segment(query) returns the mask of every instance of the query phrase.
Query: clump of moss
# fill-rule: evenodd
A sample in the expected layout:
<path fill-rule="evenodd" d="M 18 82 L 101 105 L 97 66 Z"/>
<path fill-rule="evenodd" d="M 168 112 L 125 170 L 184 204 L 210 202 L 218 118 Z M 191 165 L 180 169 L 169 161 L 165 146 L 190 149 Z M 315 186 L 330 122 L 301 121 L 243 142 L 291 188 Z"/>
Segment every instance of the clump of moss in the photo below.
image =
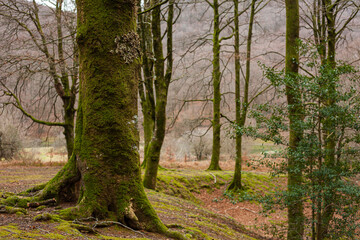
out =
<path fill-rule="evenodd" d="M 35 209 L 38 211 L 40 211 L 48 207 L 49 206 L 43 205 L 40 206 Z"/>
<path fill-rule="evenodd" d="M 1 201 L 0 203 L 3 205 L 11 206 L 14 207 L 27 208 L 27 204 L 30 200 L 26 198 L 22 198 L 14 195 L 2 200 Z"/>
<path fill-rule="evenodd" d="M 0 192 L 0 198 L 6 199 L 7 198 L 11 196 L 14 196 L 16 194 L 9 192 Z"/>
<path fill-rule="evenodd" d="M 2 213 L 15 214 L 19 215 L 23 215 L 27 214 L 27 213 L 26 209 L 22 208 L 13 207 L 9 206 L 0 206 L 0 212 Z"/>
<path fill-rule="evenodd" d="M 39 215 L 38 215 L 33 218 L 35 222 L 36 221 L 48 221 L 52 219 L 52 215 L 49 213 L 44 213 Z"/>
<path fill-rule="evenodd" d="M 26 191 L 21 192 L 20 195 L 28 195 L 32 193 L 35 193 L 45 188 L 45 187 L 47 183 L 42 183 L 44 184 L 37 185 L 31 188 L 26 190 Z"/>

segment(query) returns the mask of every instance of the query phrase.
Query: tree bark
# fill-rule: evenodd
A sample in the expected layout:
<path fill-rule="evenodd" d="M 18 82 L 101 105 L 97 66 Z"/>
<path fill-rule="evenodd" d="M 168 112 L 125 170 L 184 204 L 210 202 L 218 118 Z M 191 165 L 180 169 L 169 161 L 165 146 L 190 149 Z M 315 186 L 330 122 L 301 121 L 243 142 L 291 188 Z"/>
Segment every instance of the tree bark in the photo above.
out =
<path fill-rule="evenodd" d="M 299 39 L 299 4 L 298 0 L 286 0 L 286 47 L 285 70 L 288 80 L 286 84 L 286 93 L 288 106 L 290 125 L 290 130 L 288 156 L 288 190 L 289 194 L 288 201 L 288 227 L 287 240 L 302 240 L 304 233 L 304 223 L 303 204 L 302 199 L 297 190 L 302 185 L 302 170 L 298 152 L 299 144 L 302 138 L 302 128 L 301 126 L 303 113 L 302 112 L 301 98 L 298 87 L 300 86 L 297 77 L 299 66 L 299 57 L 297 40 Z"/>
<path fill-rule="evenodd" d="M 109 1 L 97 0 L 78 0 L 77 4 L 78 14 L 78 30 L 77 37 L 80 53 L 80 98 L 77 119 L 75 144 L 74 153 L 66 165 L 44 188 L 41 197 L 47 199 L 54 197 L 61 201 L 77 201 L 77 207 L 63 210 L 60 215 L 71 219 L 92 216 L 100 218 L 112 218 L 133 228 L 159 232 L 167 232 L 166 228 L 160 221 L 145 194 L 141 181 L 141 175 L 138 150 L 139 138 L 137 127 L 137 105 L 139 41 L 136 31 L 136 1 L 130 0 Z"/>
<path fill-rule="evenodd" d="M 236 125 L 239 127 L 244 127 L 246 122 L 247 115 L 249 102 L 248 98 L 250 79 L 251 55 L 251 50 L 253 30 L 253 26 L 255 14 L 255 4 L 257 0 L 252 0 L 251 4 L 251 8 L 247 40 L 246 68 L 245 82 L 244 89 L 244 97 L 241 103 L 240 88 L 240 63 L 239 52 L 240 44 L 239 37 L 238 4 L 238 0 L 234 0 L 234 9 L 235 13 L 234 20 L 235 25 L 234 29 L 235 37 L 235 88 L 236 116 Z M 236 155 L 234 177 L 227 190 L 234 190 L 234 191 L 242 189 L 241 171 L 242 169 L 242 134 L 237 132 L 236 133 Z"/>
<path fill-rule="evenodd" d="M 336 128 L 336 124 L 333 116 L 328 116 L 325 117 L 323 125 L 326 137 L 324 137 L 325 143 L 325 153 L 324 166 L 333 172 L 336 172 L 336 163 L 335 159 L 336 149 L 336 141 L 337 137 Z M 324 0 L 324 4 L 327 27 L 327 50 L 328 48 L 326 63 L 330 69 L 335 69 L 336 65 L 335 57 L 336 53 L 336 39 L 335 18 L 334 9 L 333 5 L 332 0 Z M 323 213 L 321 217 L 322 221 L 319 226 L 319 235 L 319 240 L 325 239 L 327 235 L 329 227 L 330 222 L 333 217 L 335 211 L 335 207 L 333 203 L 335 202 L 337 197 L 335 191 L 330 191 L 332 192 L 324 195 L 323 204 Z M 330 109 L 336 106 L 336 79 L 328 79 L 326 85 L 328 92 L 327 97 L 324 102 L 325 107 Z M 329 183 L 334 179 L 329 179 Z"/>
<path fill-rule="evenodd" d="M 144 168 L 146 167 L 146 155 L 148 151 L 150 142 L 153 136 L 155 128 L 155 120 L 156 118 L 155 111 L 154 82 L 154 61 L 152 60 L 153 56 L 153 50 L 151 26 L 151 11 L 143 14 L 139 15 L 138 19 L 139 25 L 139 30 L 141 38 L 142 62 L 141 64 L 142 68 L 143 78 L 139 84 L 139 91 L 141 107 L 144 119 L 143 121 L 144 137 L 144 159 L 141 166 Z M 150 1 L 144 1 L 144 9 L 147 9 L 151 7 Z"/>
<path fill-rule="evenodd" d="M 218 0 L 213 0 L 212 6 L 214 13 L 213 26 L 214 24 L 213 41 L 213 70 L 212 74 L 213 86 L 213 118 L 212 122 L 213 134 L 213 140 L 211 161 L 208 170 L 221 170 L 219 163 L 220 157 L 220 150 L 221 146 L 220 141 L 221 128 L 220 119 L 220 112 L 221 94 L 220 85 L 221 81 L 220 60 L 220 24 L 219 5 Z"/>
<path fill-rule="evenodd" d="M 161 41 L 162 37 L 161 32 L 161 23 L 160 19 L 161 15 L 161 7 L 159 6 L 152 10 L 152 26 L 153 42 L 155 61 L 155 91 L 156 95 L 155 118 L 155 128 L 154 135 L 150 142 L 146 153 L 145 154 L 146 168 L 143 183 L 145 188 L 155 189 L 156 185 L 156 181 L 160 158 L 161 149 L 165 135 L 166 125 L 166 110 L 168 90 L 172 75 L 172 66 L 173 62 L 172 49 L 172 34 L 173 16 L 174 12 L 173 10 L 174 0 L 169 0 L 169 6 L 167 24 L 167 60 L 166 75 L 165 72 L 165 63 L 163 55 L 163 49 Z M 153 6 L 159 3 L 159 1 L 154 1 Z"/>

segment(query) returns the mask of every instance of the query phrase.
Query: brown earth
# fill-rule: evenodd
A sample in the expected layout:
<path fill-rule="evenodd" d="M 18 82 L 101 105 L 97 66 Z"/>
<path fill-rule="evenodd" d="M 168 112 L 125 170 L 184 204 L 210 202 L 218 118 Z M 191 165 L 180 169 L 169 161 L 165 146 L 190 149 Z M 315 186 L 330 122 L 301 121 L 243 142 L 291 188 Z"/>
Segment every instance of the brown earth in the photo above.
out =
<path fill-rule="evenodd" d="M 266 217 L 261 214 L 261 207 L 259 203 L 246 201 L 240 202 L 234 202 L 222 195 L 227 185 L 224 185 L 219 188 L 215 188 L 210 191 L 207 189 L 202 189 L 193 195 L 201 202 L 200 205 L 171 196 L 151 191 L 147 191 L 148 197 L 157 211 L 159 216 L 164 223 L 185 234 L 191 239 L 270 239 L 269 230 L 265 230 L 264 226 L 267 226 L 275 221 L 280 222 L 285 220 L 285 213 L 281 211 Z M 66 228 L 70 224 L 62 223 L 64 231 L 59 230 L 59 223 L 55 222 L 36 222 L 33 220 L 34 216 L 48 212 L 52 213 L 56 210 L 55 207 L 49 207 L 42 210 L 28 210 L 29 215 L 5 214 L 0 214 L 0 239 L 17 239 L 22 235 L 21 239 L 62 239 L 61 235 L 66 239 L 122 239 L 126 238 L 167 239 L 163 236 L 157 234 L 140 231 L 135 232 L 118 226 L 114 227 L 99 229 L 97 236 L 81 233 L 74 229 Z M 48 181 L 57 173 L 61 166 L 22 166 L 7 164 L 0 164 L 0 192 L 11 192 L 18 193 L 27 189 L 32 186 Z M 175 168 L 183 167 L 188 168 L 202 169 L 205 164 L 202 162 L 197 164 L 186 163 L 186 167 L 182 164 L 175 166 Z M 174 167 L 174 163 L 164 162 L 163 167 Z M 25 235 L 24 232 L 34 232 L 35 238 Z M 2 237 L 3 229 L 10 234 Z M 65 208 L 70 204 L 58 206 L 57 208 Z M 224 163 L 222 161 L 222 167 L 226 169 Z M 57 237 L 50 237 L 54 233 Z M 231 163 L 226 163 L 230 168 Z"/>

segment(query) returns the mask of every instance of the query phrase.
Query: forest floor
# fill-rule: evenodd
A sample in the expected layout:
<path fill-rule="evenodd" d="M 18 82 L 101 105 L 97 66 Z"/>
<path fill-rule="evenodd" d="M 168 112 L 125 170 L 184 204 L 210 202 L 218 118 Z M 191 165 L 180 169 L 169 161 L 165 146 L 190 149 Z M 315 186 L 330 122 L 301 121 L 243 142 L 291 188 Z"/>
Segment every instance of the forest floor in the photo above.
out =
<path fill-rule="evenodd" d="M 245 187 L 244 191 L 238 194 L 226 194 L 225 190 L 232 177 L 233 172 L 228 170 L 233 163 L 221 162 L 224 171 L 204 171 L 207 162 L 192 162 L 182 163 L 170 161 L 165 162 L 161 165 L 167 169 L 159 171 L 158 183 L 156 191 L 146 190 L 148 197 L 163 222 L 172 230 L 181 232 L 190 239 L 272 239 L 275 230 L 277 238 L 281 239 L 281 235 L 286 217 L 286 211 L 278 210 L 274 213 L 266 215 L 262 214 L 262 205 L 254 197 L 273 191 L 277 186 L 284 187 L 287 180 L 282 176 L 274 178 L 270 176 L 265 168 L 254 170 L 244 166 L 243 182 Z M 93 234 L 81 232 L 72 227 L 72 223 L 59 219 L 44 222 L 34 221 L 35 216 L 46 213 L 56 214 L 59 209 L 70 207 L 69 203 L 61 206 L 32 209 L 27 209 L 27 214 L 18 213 L 14 214 L 6 214 L 0 213 L 0 239 L 160 239 L 168 239 L 165 237 L 157 234 L 141 231 L 135 231 L 118 226 L 96 229 L 97 233 Z M 0 163 L 0 194 L 6 192 L 18 193 L 38 184 L 48 181 L 62 168 L 56 164 L 40 164 L 26 165 L 18 162 L 16 163 Z M 95 221 L 87 223 L 92 225 Z"/>

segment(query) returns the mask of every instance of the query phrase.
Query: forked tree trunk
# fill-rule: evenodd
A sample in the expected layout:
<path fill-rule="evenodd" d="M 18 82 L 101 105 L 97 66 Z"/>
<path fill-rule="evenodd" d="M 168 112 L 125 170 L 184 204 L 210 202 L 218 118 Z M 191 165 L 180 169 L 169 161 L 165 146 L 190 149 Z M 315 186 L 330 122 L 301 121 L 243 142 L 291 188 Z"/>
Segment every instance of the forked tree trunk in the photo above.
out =
<path fill-rule="evenodd" d="M 256 13 L 255 8 L 255 4 L 257 0 L 252 0 L 251 4 L 250 21 L 249 19 L 247 42 L 246 67 L 246 71 L 244 89 L 244 97 L 241 103 L 240 88 L 240 59 L 239 55 L 240 55 L 239 25 L 238 0 L 234 0 L 234 12 L 235 10 L 234 18 L 235 50 L 235 93 L 236 115 L 236 125 L 239 127 L 244 127 L 246 122 L 247 115 L 249 104 L 249 94 L 251 58 L 251 50 L 254 18 Z M 242 163 L 242 134 L 236 132 L 236 151 L 235 168 L 234 175 L 233 179 L 228 188 L 228 190 L 232 190 L 234 191 L 242 189 L 242 181 L 241 177 Z"/>
<path fill-rule="evenodd" d="M 77 118 L 74 154 L 62 170 L 47 184 L 42 193 L 42 198 L 56 197 L 60 200 L 72 201 L 77 200 L 77 207 L 61 211 L 62 215 L 69 218 L 76 218 L 90 216 L 101 218 L 110 217 L 133 228 L 159 232 L 165 232 L 166 228 L 160 221 L 145 194 L 141 181 L 138 149 L 139 143 L 139 137 L 137 127 L 137 104 L 139 40 L 136 31 L 136 1 L 132 0 L 111 1 L 95 0 L 78 0 L 77 4 L 78 14 L 78 31 L 77 36 L 80 53 L 80 100 Z"/>
<path fill-rule="evenodd" d="M 144 187 L 151 189 L 155 189 L 162 145 L 164 140 L 166 128 L 166 110 L 168 91 L 172 75 L 173 62 L 172 47 L 172 32 L 174 9 L 174 0 L 170 0 L 169 3 L 167 25 L 167 54 L 166 58 L 167 60 L 166 74 L 165 71 L 165 60 L 163 54 L 161 27 L 161 7 L 159 6 L 152 10 L 152 27 L 153 43 L 155 62 L 155 91 L 156 95 L 155 118 L 155 129 L 151 140 L 145 153 L 145 158 L 146 166 L 143 183 Z M 152 5 L 160 4 L 161 1 L 155 0 Z"/>

